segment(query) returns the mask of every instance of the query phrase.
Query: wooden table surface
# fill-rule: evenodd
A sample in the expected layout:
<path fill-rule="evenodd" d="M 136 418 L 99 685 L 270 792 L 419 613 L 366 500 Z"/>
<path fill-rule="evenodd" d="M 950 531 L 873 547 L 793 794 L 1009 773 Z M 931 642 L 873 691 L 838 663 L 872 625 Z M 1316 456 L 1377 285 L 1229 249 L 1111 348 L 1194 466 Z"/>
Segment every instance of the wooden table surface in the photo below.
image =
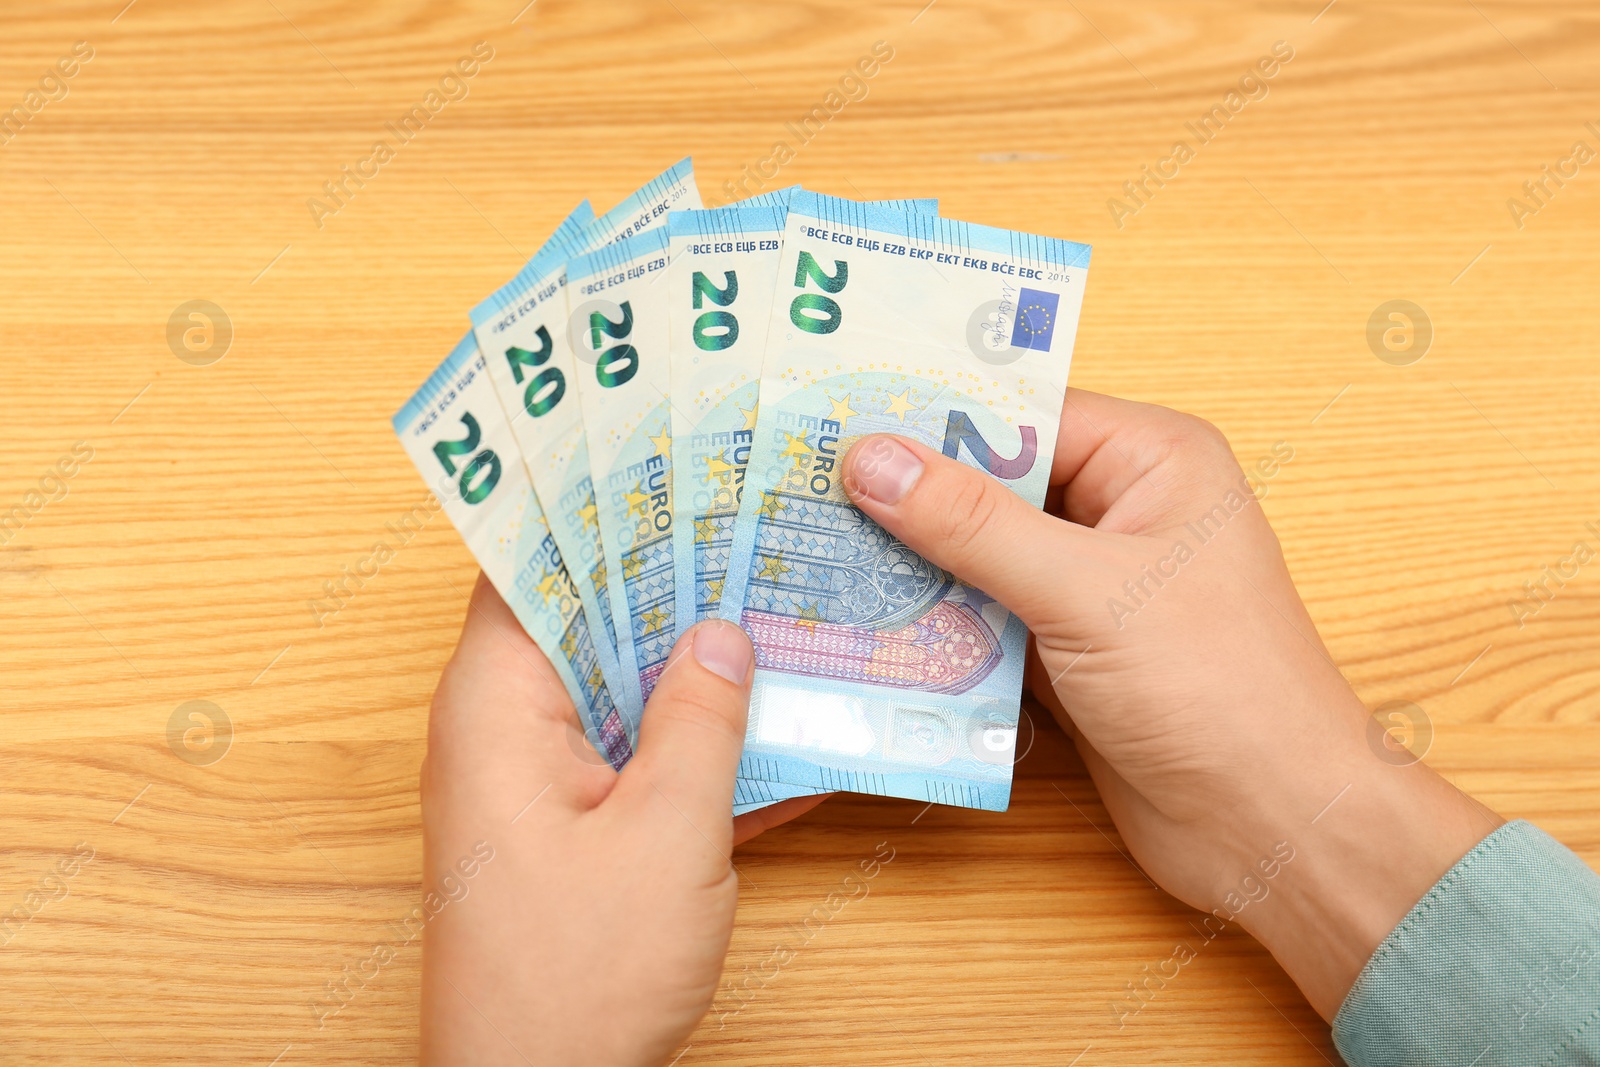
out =
<path fill-rule="evenodd" d="M 790 141 L 778 178 L 853 197 L 937 196 L 948 216 L 1074 238 L 1096 246 L 1072 375 L 1077 385 L 1193 410 L 1221 425 L 1247 464 L 1283 441 L 1294 450 L 1264 500 L 1321 632 L 1366 702 L 1413 701 L 1432 722 L 1431 764 L 1508 816 L 1526 816 L 1600 862 L 1600 567 L 1573 546 L 1600 550 L 1600 370 L 1595 341 L 1600 210 L 1600 152 L 1599 19 L 1590 4 L 1493 0 L 1208 2 L 722 3 L 670 0 L 330 4 L 274 0 L 97 0 L 8 11 L 0 44 L 0 142 L 0 391 L 8 421 L 0 484 L 4 736 L 0 744 L 0 913 L 31 915 L 0 933 L 0 1063 L 405 1063 L 415 1059 L 419 948 L 371 975 L 363 963 L 417 898 L 421 855 L 416 788 L 429 694 L 456 635 L 475 566 L 442 515 L 427 523 L 338 613 L 319 619 L 311 604 L 425 496 L 387 420 L 463 331 L 467 309 L 508 277 L 579 198 L 605 208 L 672 161 L 692 153 L 708 200 Z M 739 1010 L 724 997 L 679 1063 L 1109 1064 L 1337 1062 L 1326 1028 L 1258 945 L 1229 932 L 1121 1027 L 1113 1001 L 1192 933 L 1192 916 L 1136 872 L 1063 736 L 1037 713 L 1006 815 L 847 796 L 749 846 L 729 976 L 740 977 L 786 940 L 796 957 Z M 353 167 L 481 41 L 493 57 L 360 187 L 333 201 L 323 187 Z M 896 858 L 808 941 L 791 931 L 884 841 Z M 894 54 L 807 144 L 791 132 L 881 40 Z M 1204 144 L 1189 130 L 1281 41 L 1293 51 Z M 1406 336 L 1369 343 L 1368 319 L 1394 299 L 1419 305 Z M 233 733 L 178 739 L 194 700 L 221 710 Z M 213 302 L 218 332 L 173 345 L 193 300 Z M 1173 177 L 1131 198 L 1123 184 L 1164 168 L 1178 139 L 1195 149 Z M 335 980 L 357 992 L 319 1028 L 317 1003 Z M 50 875 L 75 848 L 94 857 L 64 881 Z"/>

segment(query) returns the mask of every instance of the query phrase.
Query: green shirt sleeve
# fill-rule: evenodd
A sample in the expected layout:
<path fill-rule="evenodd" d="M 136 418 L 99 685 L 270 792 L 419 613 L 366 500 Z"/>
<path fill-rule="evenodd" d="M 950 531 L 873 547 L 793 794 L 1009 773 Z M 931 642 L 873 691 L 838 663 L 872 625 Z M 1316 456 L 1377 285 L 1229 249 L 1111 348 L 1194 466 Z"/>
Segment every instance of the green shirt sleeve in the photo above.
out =
<path fill-rule="evenodd" d="M 1383 942 L 1361 972 L 1333 1022 L 1333 1038 L 1340 1053 L 1352 1067 L 1423 1067 L 1564 1067 L 1600 1064 L 1600 878 L 1576 855 L 1530 823 L 1515 820 L 1494 831 L 1445 874 Z"/>

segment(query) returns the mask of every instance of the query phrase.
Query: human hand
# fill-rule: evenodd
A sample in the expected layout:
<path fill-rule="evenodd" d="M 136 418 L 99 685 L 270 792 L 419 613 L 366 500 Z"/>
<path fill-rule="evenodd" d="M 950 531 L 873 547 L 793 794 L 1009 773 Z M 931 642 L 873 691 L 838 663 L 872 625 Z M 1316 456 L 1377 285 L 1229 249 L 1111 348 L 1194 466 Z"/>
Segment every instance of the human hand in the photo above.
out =
<path fill-rule="evenodd" d="M 486 580 L 479 578 L 458 645 L 435 694 L 421 784 L 428 921 L 423 935 L 422 1060 L 428 1064 L 659 1064 L 666 1060 L 710 1007 L 735 919 L 736 878 L 729 855 L 734 844 L 818 804 L 822 797 L 794 799 L 733 820 L 731 813 L 734 778 L 743 744 L 753 657 L 748 639 L 731 623 L 701 623 L 679 641 L 645 711 L 637 753 L 619 775 L 595 753 L 554 670 Z"/>
<path fill-rule="evenodd" d="M 1278 543 L 1224 437 L 1208 423 L 1167 409 L 1069 389 L 1044 512 L 1034 509 L 992 477 L 915 443 L 882 434 L 858 441 L 846 457 L 844 487 L 862 510 L 920 554 L 1008 606 L 1033 632 L 1028 685 L 1067 728 L 1132 854 L 1155 881 L 1192 907 L 1232 915 L 1269 947 L 1325 1019 L 1331 1017 L 1373 950 L 1434 882 L 1500 821 L 1419 763 L 1404 767 L 1381 759 L 1367 740 L 1369 714 L 1333 663 L 1293 585 Z M 1274 904 L 1256 893 L 1271 876 Z"/>

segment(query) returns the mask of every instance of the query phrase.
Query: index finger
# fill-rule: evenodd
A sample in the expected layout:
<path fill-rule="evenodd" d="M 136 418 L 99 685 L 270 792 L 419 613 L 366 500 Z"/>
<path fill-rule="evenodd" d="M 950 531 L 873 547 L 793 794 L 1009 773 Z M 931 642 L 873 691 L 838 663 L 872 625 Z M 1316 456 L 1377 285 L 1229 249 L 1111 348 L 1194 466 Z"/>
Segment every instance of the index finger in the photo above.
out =
<path fill-rule="evenodd" d="M 1132 401 L 1075 388 L 1067 388 L 1050 477 L 1051 491 L 1061 499 L 1063 517 L 1082 526 L 1096 526 L 1115 502 L 1141 481 L 1149 477 L 1164 457 L 1169 441 L 1191 417 L 1169 408 Z"/>
<path fill-rule="evenodd" d="M 442 673 L 430 713 L 427 772 L 435 785 L 462 788 L 487 797 L 507 791 L 516 795 L 554 785 L 558 798 L 586 808 L 598 802 L 615 783 L 616 773 L 586 740 L 577 711 L 557 671 L 486 578 L 481 575 L 469 603 L 456 651 Z"/>

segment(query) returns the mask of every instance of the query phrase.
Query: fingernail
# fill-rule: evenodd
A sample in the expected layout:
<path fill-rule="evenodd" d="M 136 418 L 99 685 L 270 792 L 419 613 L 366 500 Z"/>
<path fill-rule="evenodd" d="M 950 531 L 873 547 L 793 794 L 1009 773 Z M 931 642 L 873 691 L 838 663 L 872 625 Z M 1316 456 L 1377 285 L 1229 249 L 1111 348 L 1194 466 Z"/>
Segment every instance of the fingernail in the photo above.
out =
<path fill-rule="evenodd" d="M 914 486 L 924 468 L 922 461 L 908 448 L 889 437 L 878 437 L 868 444 L 866 450 L 852 460 L 851 473 L 860 494 L 884 504 L 897 504 Z"/>
<path fill-rule="evenodd" d="M 694 631 L 692 648 L 695 658 L 703 667 L 736 684 L 743 685 L 751 667 L 753 650 L 749 640 L 737 626 L 727 622 L 717 621 L 700 624 Z"/>

